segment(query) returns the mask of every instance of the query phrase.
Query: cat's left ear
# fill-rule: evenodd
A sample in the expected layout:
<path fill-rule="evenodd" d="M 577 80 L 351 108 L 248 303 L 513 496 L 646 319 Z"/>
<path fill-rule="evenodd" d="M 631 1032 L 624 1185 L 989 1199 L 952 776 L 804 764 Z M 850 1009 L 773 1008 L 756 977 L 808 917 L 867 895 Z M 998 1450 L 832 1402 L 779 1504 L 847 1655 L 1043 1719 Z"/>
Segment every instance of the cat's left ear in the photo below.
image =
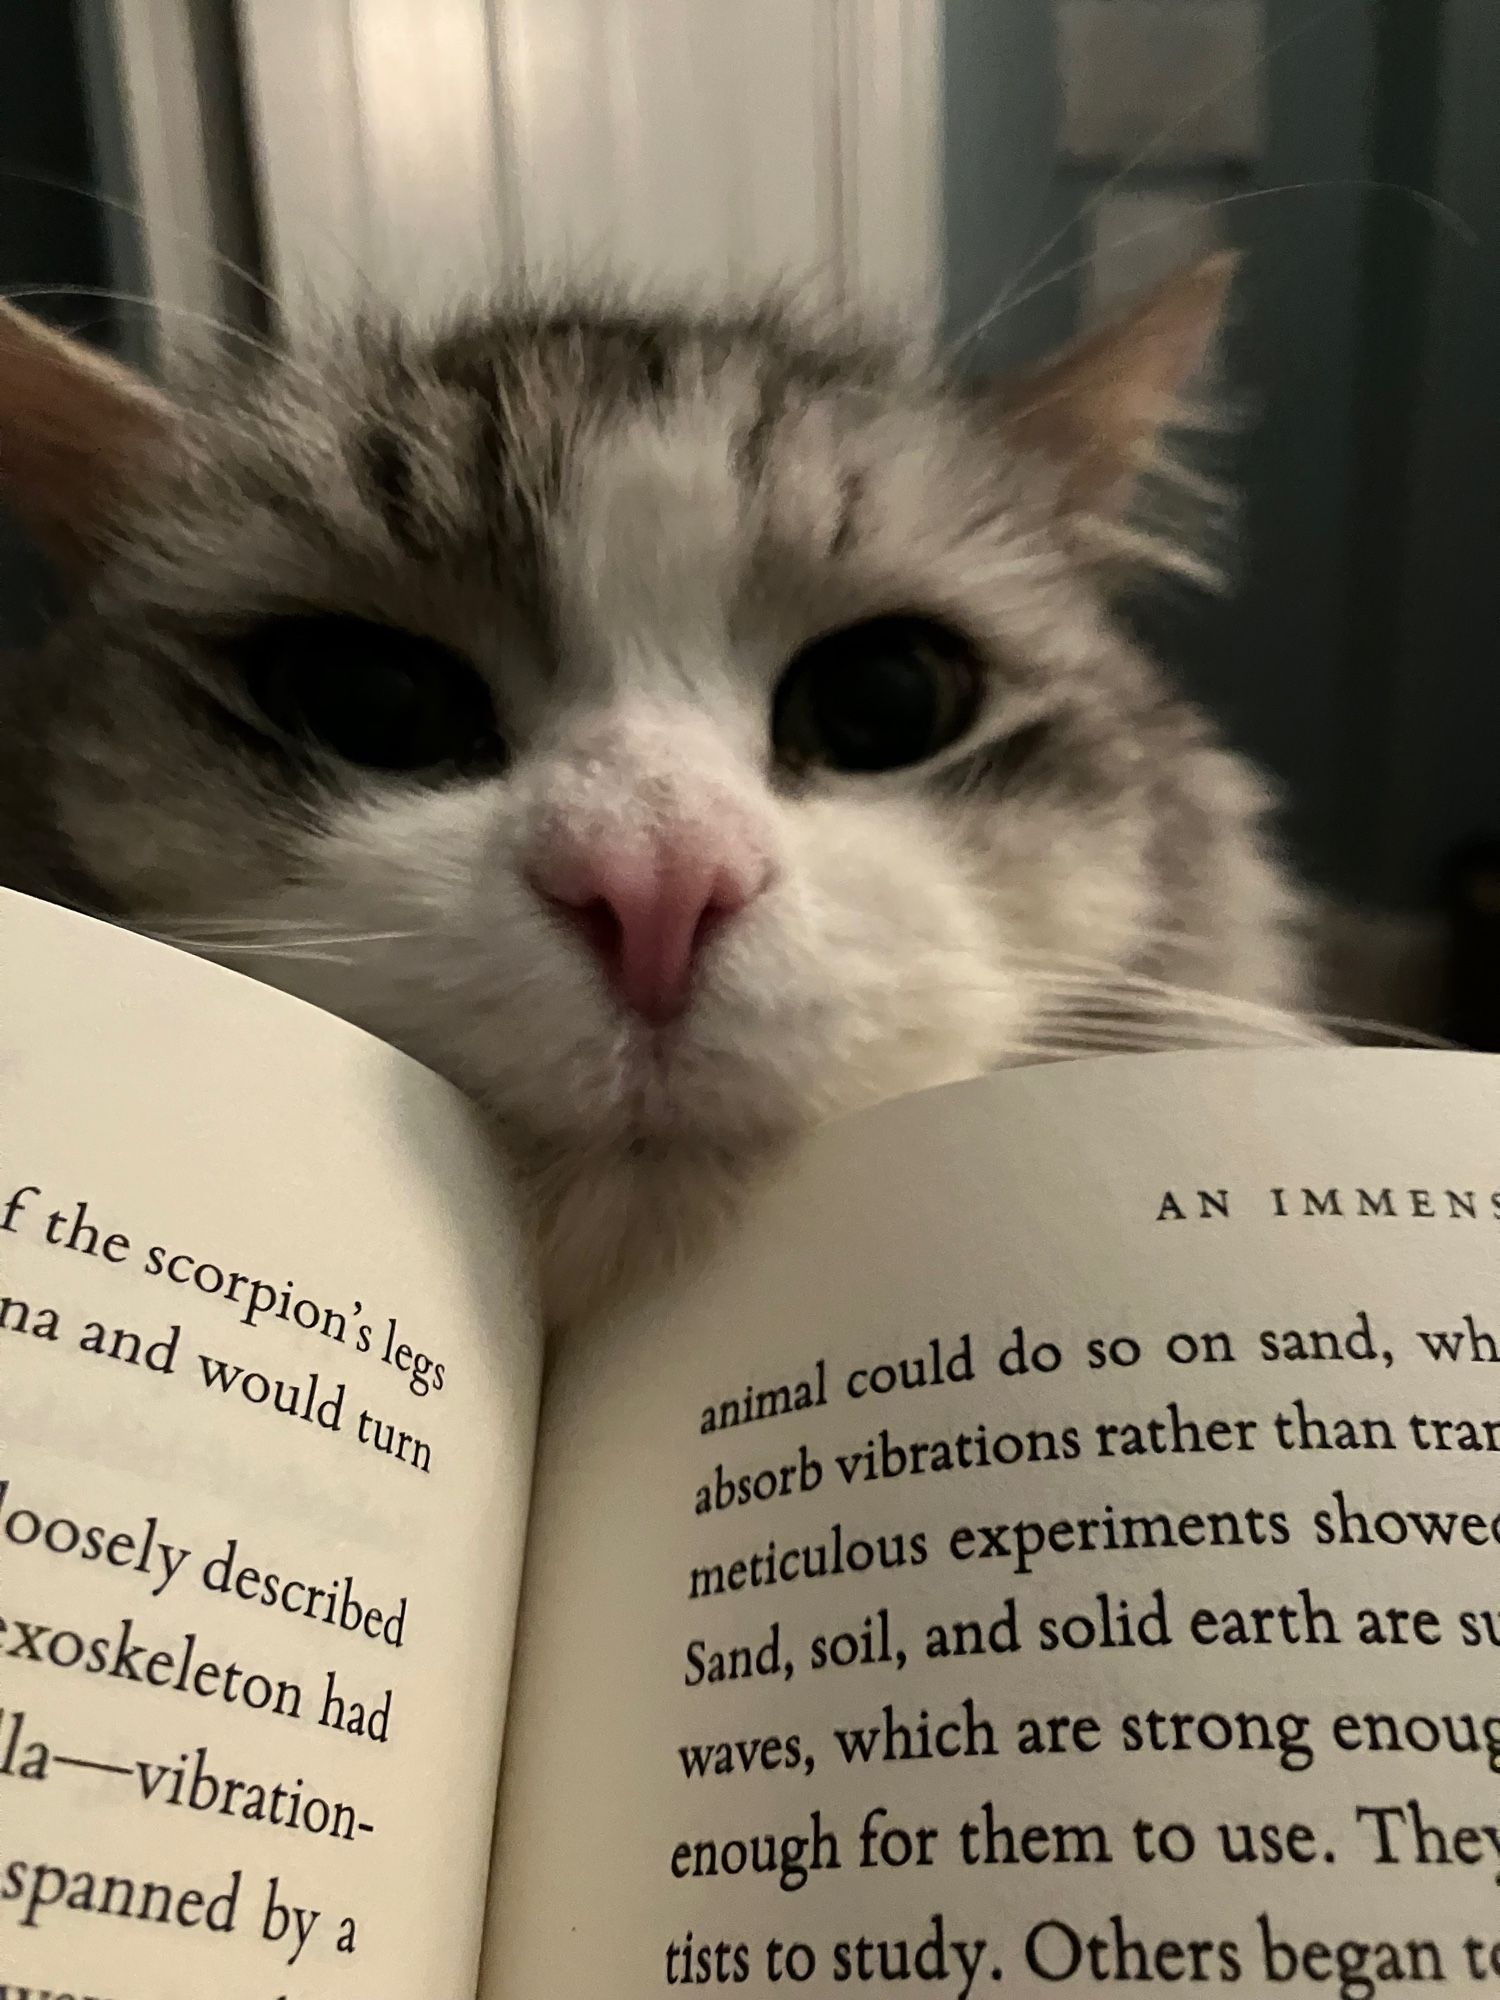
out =
<path fill-rule="evenodd" d="M 1133 304 L 1120 318 L 1080 338 L 1043 363 L 1000 384 L 1002 422 L 1020 450 L 1045 456 L 1061 473 L 1060 504 L 1065 512 L 1108 522 L 1127 514 L 1139 478 L 1161 467 L 1165 435 L 1185 420 L 1184 395 L 1204 374 L 1212 358 L 1238 259 L 1231 253 L 1218 253 L 1181 273 Z"/>
<path fill-rule="evenodd" d="M 108 536 L 116 507 L 165 444 L 172 425 L 172 406 L 162 394 L 129 368 L 0 301 L 0 499 L 62 569 L 78 575 L 91 565 Z"/>

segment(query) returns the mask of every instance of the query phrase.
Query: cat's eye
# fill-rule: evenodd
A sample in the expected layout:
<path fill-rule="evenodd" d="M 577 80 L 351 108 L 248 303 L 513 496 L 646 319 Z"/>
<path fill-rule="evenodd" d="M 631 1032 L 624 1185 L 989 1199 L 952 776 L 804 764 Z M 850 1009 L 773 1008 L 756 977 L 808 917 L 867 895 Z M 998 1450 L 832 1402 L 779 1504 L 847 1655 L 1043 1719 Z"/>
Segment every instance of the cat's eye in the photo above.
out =
<path fill-rule="evenodd" d="M 787 666 L 774 697 L 773 745 L 784 762 L 797 766 L 818 765 L 839 771 L 873 773 L 915 765 L 954 742 L 972 722 L 980 697 L 981 669 L 972 647 L 953 630 L 935 621 L 911 615 L 890 615 L 869 620 L 820 637 L 801 650 Z"/>
<path fill-rule="evenodd" d="M 410 772 L 498 757 L 501 750 L 490 692 L 469 662 L 440 643 L 367 620 L 327 613 L 270 618 L 229 643 L 228 652 L 243 674 L 247 691 L 265 720 L 287 738 L 316 745 L 358 766 L 392 772 Z"/>

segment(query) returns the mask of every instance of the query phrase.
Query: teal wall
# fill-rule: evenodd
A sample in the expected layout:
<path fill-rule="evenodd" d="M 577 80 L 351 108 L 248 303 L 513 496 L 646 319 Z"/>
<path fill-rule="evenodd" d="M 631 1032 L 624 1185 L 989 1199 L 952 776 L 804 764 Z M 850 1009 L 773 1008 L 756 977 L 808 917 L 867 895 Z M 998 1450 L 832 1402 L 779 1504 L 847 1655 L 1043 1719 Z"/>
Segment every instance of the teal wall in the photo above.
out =
<path fill-rule="evenodd" d="M 1424 306 L 1403 377 L 1391 391 L 1409 411 L 1406 452 L 1393 485 L 1400 549 L 1393 588 L 1375 598 L 1368 643 L 1386 727 L 1372 753 L 1367 820 L 1374 872 L 1406 901 L 1425 897 L 1454 845 L 1500 835 L 1500 124 L 1495 92 L 1500 75 L 1500 4 L 1495 0 L 1444 0 L 1432 66 L 1439 106 L 1429 185 L 1454 213 L 1443 221 L 1412 214 L 1396 247 L 1408 251 L 1402 275 L 1416 271 Z M 1366 413 L 1372 427 L 1384 424 L 1389 410 L 1377 404 Z M 1378 560 L 1369 579 L 1372 591 L 1379 583 Z"/>
<path fill-rule="evenodd" d="M 1248 199 L 1232 205 L 1231 235 L 1246 255 L 1240 299 L 1227 355 L 1231 385 L 1244 399 L 1246 422 L 1234 465 L 1243 503 L 1241 560 L 1234 598 L 1205 606 L 1185 659 L 1194 680 L 1239 742 L 1265 762 L 1287 789 L 1288 827 L 1300 855 L 1317 876 L 1344 892 L 1367 890 L 1358 815 L 1365 777 L 1354 743 L 1355 700 L 1348 683 L 1350 590 L 1359 536 L 1357 381 L 1362 347 L 1360 274 L 1368 190 L 1374 94 L 1374 10 L 1368 5 L 1309 10 L 1306 0 L 1267 0 L 1266 145 Z"/>
<path fill-rule="evenodd" d="M 1492 94 L 1500 69 L 1500 0 L 1361 0 L 1321 8 L 1302 0 L 1265 0 L 1264 145 L 1258 161 L 1221 175 L 1224 233 L 1247 254 L 1227 354 L 1231 384 L 1245 411 L 1231 466 L 1243 499 L 1236 592 L 1222 603 L 1171 596 L 1148 612 L 1144 622 L 1179 674 L 1283 784 L 1293 845 L 1316 878 L 1353 897 L 1400 907 L 1430 901 L 1453 843 L 1500 829 L 1491 746 L 1500 740 L 1500 675 L 1489 667 L 1499 625 L 1500 483 L 1500 129 Z M 1063 272 L 1090 249 L 1079 215 L 1108 177 L 1060 159 L 1057 41 L 1053 0 L 945 0 L 946 246 L 950 329 L 972 322 L 1046 236 L 1059 236 L 1050 269 Z M 973 361 L 989 367 L 1066 332 L 1081 291 L 1076 273 L 997 325 Z M 1457 204 L 1484 239 L 1477 249 L 1383 181 L 1436 192 Z M 1129 181 L 1171 187 L 1171 173 L 1144 169 Z M 1207 166 L 1180 182 L 1201 186 Z"/>
<path fill-rule="evenodd" d="M 113 346 L 119 329 L 114 308 L 91 291 L 111 284 L 108 229 L 98 203 L 87 197 L 96 180 L 84 85 L 84 61 L 73 8 L 62 0 L 0 0 L 0 290 L 26 308 Z M 7 521 L 0 517 L 0 648 L 29 640 L 42 628 L 52 600 L 47 576 Z"/>
<path fill-rule="evenodd" d="M 1074 323 L 1079 289 L 1076 272 L 1058 279 L 1080 256 L 1076 194 L 1057 172 L 1061 105 L 1052 0 L 943 0 L 945 330 L 950 340 L 962 340 L 981 320 L 989 322 L 978 337 L 964 341 L 963 359 L 975 371 L 991 370 L 1063 338 Z M 996 304 L 1008 290 L 1019 296 L 1040 285 L 1045 288 L 996 314 Z"/>

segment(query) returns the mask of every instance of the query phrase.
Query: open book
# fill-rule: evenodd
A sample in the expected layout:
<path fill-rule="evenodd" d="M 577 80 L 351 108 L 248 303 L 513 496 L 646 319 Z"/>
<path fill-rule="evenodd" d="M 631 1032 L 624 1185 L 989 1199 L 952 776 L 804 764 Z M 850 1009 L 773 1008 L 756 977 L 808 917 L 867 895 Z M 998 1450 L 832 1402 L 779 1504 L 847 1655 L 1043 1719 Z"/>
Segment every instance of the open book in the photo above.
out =
<path fill-rule="evenodd" d="M 1364 2000 L 1389 1982 L 1500 1990 L 1500 1076 L 1488 1057 L 1342 1051 L 1130 1057 L 1022 1070 L 877 1109 L 823 1134 L 784 1168 L 711 1267 L 565 1346 L 546 1376 L 501 1164 L 458 1094 L 362 1033 L 229 973 L 22 898 L 0 897 L 0 1993 L 128 2000 L 644 1999 L 680 1988 L 971 1995 L 1177 1984 Z"/>

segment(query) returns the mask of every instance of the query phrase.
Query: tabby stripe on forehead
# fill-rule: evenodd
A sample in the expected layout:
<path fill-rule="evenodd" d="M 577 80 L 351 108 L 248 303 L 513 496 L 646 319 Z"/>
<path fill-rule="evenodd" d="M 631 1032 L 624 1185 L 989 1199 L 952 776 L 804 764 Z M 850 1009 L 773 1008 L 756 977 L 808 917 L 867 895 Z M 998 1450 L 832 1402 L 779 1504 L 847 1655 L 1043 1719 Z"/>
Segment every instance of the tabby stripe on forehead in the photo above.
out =
<path fill-rule="evenodd" d="M 638 337 L 633 356 L 637 372 L 636 395 L 647 401 L 659 401 L 670 390 L 672 373 L 672 355 L 659 330 L 648 326 Z"/>
<path fill-rule="evenodd" d="M 864 500 L 866 481 L 862 472 L 848 471 L 841 476 L 839 487 L 839 511 L 829 543 L 830 558 L 837 558 L 848 552 L 855 540 L 859 511 Z"/>
<path fill-rule="evenodd" d="M 760 378 L 758 407 L 755 415 L 741 433 L 736 454 L 740 474 L 747 486 L 755 488 L 764 477 L 772 435 L 786 408 L 788 383 L 784 372 L 768 370 Z"/>
<path fill-rule="evenodd" d="M 563 446 L 559 426 L 551 426 L 548 463 L 535 451 L 524 475 L 517 468 L 519 449 L 507 421 L 504 392 L 495 366 L 468 385 L 473 411 L 473 467 L 477 534 L 493 569 L 534 625 L 541 661 L 549 658 L 549 640 L 555 624 L 545 554 L 545 518 L 551 484 L 560 491 L 563 474 Z"/>
<path fill-rule="evenodd" d="M 414 476 L 408 447 L 392 424 L 378 419 L 365 430 L 357 445 L 356 460 L 362 491 L 396 545 L 418 560 L 431 560 L 439 551 L 441 536 L 438 523 L 419 505 L 414 490 Z"/>

